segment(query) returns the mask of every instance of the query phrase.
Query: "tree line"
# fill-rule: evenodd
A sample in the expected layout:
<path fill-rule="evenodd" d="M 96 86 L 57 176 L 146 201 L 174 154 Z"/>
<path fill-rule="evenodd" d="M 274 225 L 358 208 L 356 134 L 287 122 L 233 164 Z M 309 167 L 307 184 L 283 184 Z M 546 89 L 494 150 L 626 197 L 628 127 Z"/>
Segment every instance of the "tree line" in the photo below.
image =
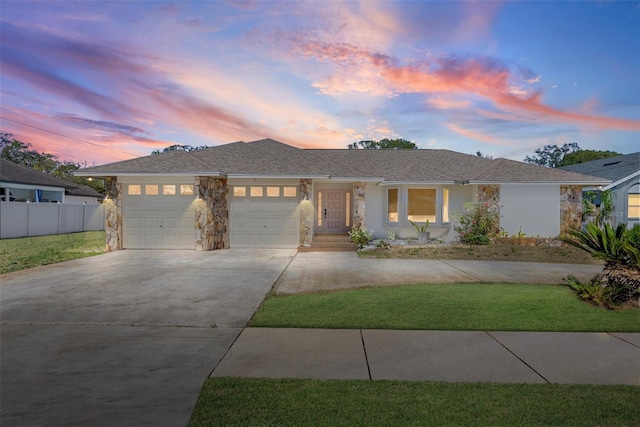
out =
<path fill-rule="evenodd" d="M 86 163 L 79 163 L 65 160 L 59 161 L 56 155 L 35 150 L 31 144 L 20 141 L 14 138 L 12 134 L 8 133 L 0 132 L 0 158 L 10 161 L 14 163 L 29 167 L 41 172 L 69 182 L 75 184 L 86 185 L 103 194 L 105 193 L 104 184 L 101 180 L 90 180 L 85 177 L 77 177 L 72 174 L 76 171 L 87 166 Z"/>

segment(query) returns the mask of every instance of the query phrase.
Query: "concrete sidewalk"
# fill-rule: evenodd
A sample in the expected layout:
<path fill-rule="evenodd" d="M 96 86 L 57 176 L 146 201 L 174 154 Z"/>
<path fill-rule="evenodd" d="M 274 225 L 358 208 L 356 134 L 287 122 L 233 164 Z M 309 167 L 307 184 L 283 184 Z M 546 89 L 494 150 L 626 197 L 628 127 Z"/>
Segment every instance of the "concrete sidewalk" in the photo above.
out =
<path fill-rule="evenodd" d="M 246 328 L 212 373 L 213 377 L 245 377 L 388 380 L 467 382 L 586 384 L 615 384 L 640 385 L 640 333 L 555 333 L 531 332 L 369 330 Z"/>

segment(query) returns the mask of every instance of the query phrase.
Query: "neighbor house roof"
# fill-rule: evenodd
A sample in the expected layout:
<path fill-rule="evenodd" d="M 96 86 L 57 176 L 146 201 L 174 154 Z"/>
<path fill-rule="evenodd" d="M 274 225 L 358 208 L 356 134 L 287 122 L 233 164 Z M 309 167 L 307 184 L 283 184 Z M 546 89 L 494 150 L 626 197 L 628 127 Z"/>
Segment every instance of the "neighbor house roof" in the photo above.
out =
<path fill-rule="evenodd" d="M 95 197 L 101 199 L 103 199 L 105 196 L 94 189 L 86 185 L 77 185 L 77 188 L 69 188 L 65 191 L 67 195 L 75 196 L 90 197 Z"/>
<path fill-rule="evenodd" d="M 635 175 L 640 174 L 640 152 L 623 155 L 576 164 L 560 168 L 560 169 L 599 177 L 613 181 L 612 187 L 619 182 L 623 182 Z"/>
<path fill-rule="evenodd" d="M 0 159 L 0 181 L 8 183 L 14 183 L 28 185 L 54 187 L 59 187 L 69 189 L 74 189 L 78 186 L 71 183 L 46 174 L 29 167 L 17 164 L 4 159 Z"/>
<path fill-rule="evenodd" d="M 591 185 L 604 185 L 610 182 L 606 179 L 503 159 L 494 160 L 447 150 L 420 149 L 416 150 L 353 150 L 301 149 L 269 139 L 246 143 L 242 141 L 189 152 L 175 151 L 84 169 L 76 174 L 86 176 L 105 176 L 161 174 L 165 175 L 180 174 L 234 177 L 263 177 L 342 178 L 374 181 L 389 184 L 399 182 L 459 183 L 495 183 L 518 182 L 553 183 Z"/>

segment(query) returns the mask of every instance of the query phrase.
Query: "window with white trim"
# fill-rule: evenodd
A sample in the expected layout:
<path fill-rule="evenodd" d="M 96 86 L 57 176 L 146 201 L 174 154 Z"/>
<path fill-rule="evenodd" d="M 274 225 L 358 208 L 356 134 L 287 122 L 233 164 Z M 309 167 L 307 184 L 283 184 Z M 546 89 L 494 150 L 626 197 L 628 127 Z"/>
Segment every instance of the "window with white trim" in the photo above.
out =
<path fill-rule="evenodd" d="M 630 189 L 627 198 L 628 198 L 628 202 L 627 219 L 640 219 L 640 185 L 636 184 Z"/>
<path fill-rule="evenodd" d="M 387 222 L 398 222 L 398 188 L 387 189 Z"/>
<path fill-rule="evenodd" d="M 449 189 L 445 188 L 444 187 L 442 194 L 442 223 L 448 223 L 450 222 L 449 215 Z"/>
<path fill-rule="evenodd" d="M 429 221 L 433 223 L 436 221 L 436 189 L 408 189 L 407 198 L 407 219 L 417 223 Z"/>

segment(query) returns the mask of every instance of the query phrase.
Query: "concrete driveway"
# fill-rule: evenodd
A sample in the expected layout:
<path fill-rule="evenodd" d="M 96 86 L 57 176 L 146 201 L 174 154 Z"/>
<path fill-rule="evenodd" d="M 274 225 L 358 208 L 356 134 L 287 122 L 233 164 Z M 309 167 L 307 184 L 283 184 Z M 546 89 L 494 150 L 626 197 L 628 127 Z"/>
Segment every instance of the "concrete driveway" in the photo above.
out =
<path fill-rule="evenodd" d="M 223 356 L 296 253 L 292 250 L 233 249 L 213 252 L 176 251 L 122 251 L 0 276 L 1 364 L 0 412 L 2 425 L 186 425 L 204 380 Z"/>

